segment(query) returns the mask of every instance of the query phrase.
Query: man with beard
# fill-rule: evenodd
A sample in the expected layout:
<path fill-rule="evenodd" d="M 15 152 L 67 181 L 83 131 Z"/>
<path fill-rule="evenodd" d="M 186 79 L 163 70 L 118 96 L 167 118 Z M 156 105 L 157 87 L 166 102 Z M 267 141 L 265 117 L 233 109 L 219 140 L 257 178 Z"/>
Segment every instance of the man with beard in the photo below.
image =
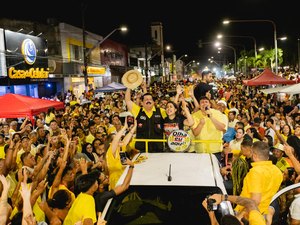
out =
<path fill-rule="evenodd" d="M 163 139 L 163 121 L 165 117 L 166 119 L 166 114 L 165 109 L 155 107 L 153 97 L 150 93 L 144 93 L 142 97 L 141 107 L 135 103 L 131 99 L 131 89 L 127 88 L 125 95 L 125 99 L 126 103 L 128 109 L 137 120 L 137 124 L 136 139 Z M 148 142 L 148 152 L 163 152 L 163 142 Z M 145 141 L 136 141 L 135 148 L 143 152 L 146 150 Z"/>
<path fill-rule="evenodd" d="M 201 97 L 206 96 L 209 100 L 213 99 L 213 94 L 212 85 L 208 84 L 212 82 L 213 78 L 212 72 L 209 70 L 204 70 L 201 75 L 202 77 L 202 79 L 200 83 L 196 85 L 196 86 L 194 89 L 194 95 L 197 100 L 198 101 L 199 101 Z"/>

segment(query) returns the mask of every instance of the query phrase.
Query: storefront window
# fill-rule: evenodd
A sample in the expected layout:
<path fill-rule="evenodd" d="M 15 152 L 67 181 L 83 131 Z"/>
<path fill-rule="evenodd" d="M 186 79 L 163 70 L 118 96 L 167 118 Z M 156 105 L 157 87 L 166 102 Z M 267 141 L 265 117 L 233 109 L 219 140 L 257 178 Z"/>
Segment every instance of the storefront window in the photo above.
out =
<path fill-rule="evenodd" d="M 78 60 L 83 59 L 83 53 L 82 48 L 81 46 L 71 45 L 70 46 L 70 59 L 72 60 L 76 60 L 74 61 Z"/>
<path fill-rule="evenodd" d="M 26 85 L 15 85 L 14 88 L 14 93 L 17 94 L 26 95 Z"/>

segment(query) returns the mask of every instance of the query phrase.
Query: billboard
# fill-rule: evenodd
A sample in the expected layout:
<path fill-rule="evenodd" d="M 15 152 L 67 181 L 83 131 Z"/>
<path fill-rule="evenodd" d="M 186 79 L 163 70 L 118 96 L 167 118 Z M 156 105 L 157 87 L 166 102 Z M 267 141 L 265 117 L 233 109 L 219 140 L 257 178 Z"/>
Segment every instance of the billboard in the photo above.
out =
<path fill-rule="evenodd" d="M 42 38 L 26 34 L 5 30 L 4 32 L 4 36 L 6 51 L 6 62 L 7 72 L 10 79 L 24 79 L 29 78 L 31 79 L 48 78 L 49 73 L 48 62 L 48 49 L 46 40 Z"/>

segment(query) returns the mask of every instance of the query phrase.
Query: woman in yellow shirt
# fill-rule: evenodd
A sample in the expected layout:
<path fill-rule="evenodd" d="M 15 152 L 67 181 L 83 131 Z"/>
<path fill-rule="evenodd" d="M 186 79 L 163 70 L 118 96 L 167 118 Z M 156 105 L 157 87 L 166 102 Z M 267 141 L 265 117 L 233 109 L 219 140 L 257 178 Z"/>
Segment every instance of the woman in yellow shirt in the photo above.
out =
<path fill-rule="evenodd" d="M 122 140 L 122 137 L 128 128 L 127 119 L 126 117 L 124 126 L 121 129 L 114 137 L 111 143 L 111 144 L 108 148 L 106 155 L 107 166 L 109 175 L 109 188 L 110 190 L 114 188 L 123 172 L 125 167 L 121 162 L 120 157 L 120 151 L 126 152 L 126 147 L 130 141 L 136 129 L 137 124 L 136 123 L 136 119 L 134 125 L 131 126 L 129 131 Z"/>
<path fill-rule="evenodd" d="M 45 121 L 46 125 L 49 125 L 51 121 L 56 119 L 56 117 L 54 113 L 55 109 L 56 108 L 50 107 L 50 109 L 49 107 L 45 117 Z"/>

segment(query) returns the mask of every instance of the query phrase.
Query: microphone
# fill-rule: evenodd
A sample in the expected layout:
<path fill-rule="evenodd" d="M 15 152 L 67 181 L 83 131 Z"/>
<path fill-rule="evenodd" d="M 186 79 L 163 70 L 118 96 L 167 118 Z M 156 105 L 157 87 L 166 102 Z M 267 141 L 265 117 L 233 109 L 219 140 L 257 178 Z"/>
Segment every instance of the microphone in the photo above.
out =
<path fill-rule="evenodd" d="M 171 163 L 169 166 L 169 170 L 168 181 L 172 181 L 171 170 Z"/>
<path fill-rule="evenodd" d="M 210 109 L 206 106 L 205 109 L 206 111 Z M 208 117 L 210 117 L 210 114 L 207 114 Z"/>

